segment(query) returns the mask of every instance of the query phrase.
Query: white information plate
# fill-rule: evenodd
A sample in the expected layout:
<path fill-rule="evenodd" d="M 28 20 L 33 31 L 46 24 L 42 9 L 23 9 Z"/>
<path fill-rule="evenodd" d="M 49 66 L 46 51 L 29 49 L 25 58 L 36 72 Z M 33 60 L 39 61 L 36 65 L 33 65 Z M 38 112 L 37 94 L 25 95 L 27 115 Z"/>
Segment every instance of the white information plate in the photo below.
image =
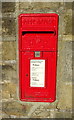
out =
<path fill-rule="evenodd" d="M 35 60 L 30 60 L 30 87 L 45 87 L 45 60 L 37 60 L 33 59 Z"/>

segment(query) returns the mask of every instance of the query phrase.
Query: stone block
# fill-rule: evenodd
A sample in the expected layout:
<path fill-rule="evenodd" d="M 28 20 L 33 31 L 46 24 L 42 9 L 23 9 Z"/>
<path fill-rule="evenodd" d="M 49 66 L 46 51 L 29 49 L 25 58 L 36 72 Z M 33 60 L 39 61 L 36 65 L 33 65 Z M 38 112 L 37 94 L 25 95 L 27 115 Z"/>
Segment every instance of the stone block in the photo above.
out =
<path fill-rule="evenodd" d="M 10 98 L 10 94 L 9 91 L 3 91 L 2 94 L 2 99 L 9 99 Z"/>
<path fill-rule="evenodd" d="M 55 117 L 56 118 L 69 118 L 67 119 L 72 118 L 72 113 L 70 112 L 65 111 L 61 112 L 56 112 Z"/>
<path fill-rule="evenodd" d="M 4 64 L 2 67 L 2 81 L 4 82 L 8 81 L 6 82 L 11 82 L 15 84 L 17 83 L 17 69 L 16 64 Z"/>
<path fill-rule="evenodd" d="M 73 9 L 72 16 L 72 30 L 73 40 L 74 38 L 74 11 Z"/>
<path fill-rule="evenodd" d="M 64 4 L 66 9 L 72 9 L 72 2 L 65 2 Z"/>
<path fill-rule="evenodd" d="M 63 119 L 67 119 L 65 118 L 71 119 L 72 117 L 72 112 L 63 110 L 64 111 L 52 110 L 50 112 L 50 118 L 53 118 L 58 119 L 58 118 L 62 120 Z"/>
<path fill-rule="evenodd" d="M 11 83 L 6 83 L 2 85 L 2 99 L 17 98 L 17 85 L 13 83 L 9 82 Z"/>
<path fill-rule="evenodd" d="M 65 42 L 63 46 L 63 51 L 62 49 L 63 55 L 62 53 L 63 57 L 63 81 L 71 82 L 70 81 L 72 82 L 72 42 Z"/>
<path fill-rule="evenodd" d="M 11 35 L 15 36 L 16 34 L 16 29 L 15 18 L 3 17 L 2 20 L 2 33 L 3 37 L 5 35 Z"/>
<path fill-rule="evenodd" d="M 35 109 L 32 113 L 30 117 L 35 118 L 48 118 L 49 115 L 50 117 L 50 111 L 46 110 L 48 109 L 46 104 L 46 107 L 44 104 L 43 106 L 41 105 Z"/>
<path fill-rule="evenodd" d="M 2 54 L 2 59 L 5 60 L 15 60 L 16 58 L 16 42 L 15 41 L 9 42 L 5 42 L 5 40 L 2 44 L 2 51 L 3 49 Z"/>
<path fill-rule="evenodd" d="M 55 107 L 61 110 L 62 109 L 67 109 L 65 110 L 70 109 L 72 109 L 72 42 L 63 41 L 59 41 L 58 48 L 59 49 L 58 54 L 58 61 L 57 76 L 57 93 L 58 107 L 57 106 Z"/>
<path fill-rule="evenodd" d="M 16 99 L 18 98 L 17 93 L 18 86 L 16 85 L 18 85 L 17 80 L 18 76 L 17 73 L 16 69 L 17 71 L 16 64 L 6 64 L 2 66 L 2 83 L 3 81 L 2 86 L 2 98 L 5 99 L 13 98 Z M 19 91 L 19 90 L 18 89 L 18 91 Z"/>
<path fill-rule="evenodd" d="M 2 19 L 0 15 L 0 37 L 2 34 Z M 1 42 L 1 37 L 0 40 Z"/>
<path fill-rule="evenodd" d="M 10 12 L 15 12 L 15 2 L 2 2 L 2 11 L 3 13 Z"/>
<path fill-rule="evenodd" d="M 72 42 L 63 41 L 59 41 L 58 46 L 58 63 L 57 61 L 58 65 L 58 69 L 57 70 L 58 74 L 57 79 L 60 81 L 61 80 L 65 82 L 66 83 L 67 82 L 71 83 L 69 82 L 72 82 Z"/>
<path fill-rule="evenodd" d="M 2 59 L 2 42 L 0 42 L 0 62 Z"/>
<path fill-rule="evenodd" d="M 72 110 L 72 85 L 66 84 L 65 83 L 60 81 L 59 85 L 58 86 L 58 103 L 56 108 L 60 110 L 68 110 L 66 111 Z"/>
<path fill-rule="evenodd" d="M 56 2 L 23 2 L 25 3 L 20 2 L 19 7 L 20 11 L 22 12 L 26 11 L 27 12 L 43 12 L 52 11 L 56 11 L 61 5 L 61 3 L 59 2 L 54 3 Z"/>
<path fill-rule="evenodd" d="M 63 34 L 66 35 L 72 34 L 72 17 L 73 16 L 66 14 L 64 16 L 64 23 L 65 29 Z"/>
<path fill-rule="evenodd" d="M 34 112 L 32 117 L 35 118 L 48 118 L 49 115 L 50 117 L 50 113 L 44 110 L 42 111 L 37 110 L 39 111 L 36 111 Z"/>
<path fill-rule="evenodd" d="M 72 8 L 74 11 L 74 2 L 72 2 Z"/>
<path fill-rule="evenodd" d="M 7 114 L 7 115 L 11 117 L 14 116 L 18 118 L 22 117 L 23 115 L 24 119 L 26 115 L 27 117 L 27 114 L 31 108 L 31 106 L 29 105 L 23 105 L 18 102 L 18 101 L 15 101 L 11 102 L 6 102 L 2 103 L 2 107 L 3 105 L 2 110 L 2 111 Z"/>
<path fill-rule="evenodd" d="M 10 118 L 10 116 L 3 112 L 2 115 L 2 119 L 5 118 Z"/>
<path fill-rule="evenodd" d="M 74 36 L 70 35 L 63 35 L 63 39 L 62 40 L 67 42 L 71 42 L 74 41 L 73 36 L 74 38 Z"/>

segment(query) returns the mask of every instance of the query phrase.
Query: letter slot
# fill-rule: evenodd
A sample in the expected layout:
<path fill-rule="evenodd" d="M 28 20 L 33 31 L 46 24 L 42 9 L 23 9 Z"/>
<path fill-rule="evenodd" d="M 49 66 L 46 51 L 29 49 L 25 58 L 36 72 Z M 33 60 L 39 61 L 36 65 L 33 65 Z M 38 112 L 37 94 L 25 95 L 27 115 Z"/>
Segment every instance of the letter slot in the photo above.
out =
<path fill-rule="evenodd" d="M 28 34 L 30 33 L 34 34 L 33 33 L 41 34 L 40 33 L 46 34 L 44 33 L 53 34 L 55 35 L 56 34 L 55 31 L 22 31 L 22 35 Z"/>

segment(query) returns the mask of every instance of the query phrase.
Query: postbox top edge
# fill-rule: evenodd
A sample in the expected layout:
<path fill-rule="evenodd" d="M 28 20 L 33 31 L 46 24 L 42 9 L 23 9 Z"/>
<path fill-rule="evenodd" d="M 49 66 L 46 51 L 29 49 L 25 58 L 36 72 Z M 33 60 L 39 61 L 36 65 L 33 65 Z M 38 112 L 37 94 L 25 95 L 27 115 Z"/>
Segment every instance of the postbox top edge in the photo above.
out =
<path fill-rule="evenodd" d="M 48 16 L 46 17 L 53 16 L 57 17 L 60 16 L 56 13 L 23 13 L 18 16 L 19 18 L 24 17 L 33 17 L 31 16 L 36 17 L 38 16 L 39 17 L 43 16 L 44 17 Z"/>

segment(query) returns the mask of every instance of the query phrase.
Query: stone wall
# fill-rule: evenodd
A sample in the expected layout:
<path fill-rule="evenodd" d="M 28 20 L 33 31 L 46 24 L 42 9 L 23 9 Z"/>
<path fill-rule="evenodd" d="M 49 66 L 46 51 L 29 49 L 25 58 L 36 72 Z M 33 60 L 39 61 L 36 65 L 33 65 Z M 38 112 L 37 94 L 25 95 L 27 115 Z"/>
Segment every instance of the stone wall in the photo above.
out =
<path fill-rule="evenodd" d="M 2 81 L 0 81 L 0 87 L 2 86 L 2 90 L 0 89 L 0 94 L 2 94 L 2 99 L 0 102 L 2 102 L 2 118 L 71 118 L 72 116 L 72 3 L 68 2 L 69 3 L 63 2 L 1 2 L 2 6 L 1 10 L 2 16 L 2 41 L 0 41 L 0 46 L 2 46 L 2 60 L 0 60 L 0 67 L 2 63 Z M 59 32 L 58 39 L 59 37 L 58 44 L 58 52 L 57 79 L 57 98 L 55 102 L 51 103 L 43 103 L 32 102 L 25 103 L 27 102 L 22 102 L 19 100 L 18 91 L 18 81 L 19 83 L 18 74 L 18 21 L 17 23 L 18 15 L 21 13 L 49 13 L 51 12 L 57 12 L 55 13 L 59 14 Z M 1 15 L 0 18 L 1 20 Z"/>

